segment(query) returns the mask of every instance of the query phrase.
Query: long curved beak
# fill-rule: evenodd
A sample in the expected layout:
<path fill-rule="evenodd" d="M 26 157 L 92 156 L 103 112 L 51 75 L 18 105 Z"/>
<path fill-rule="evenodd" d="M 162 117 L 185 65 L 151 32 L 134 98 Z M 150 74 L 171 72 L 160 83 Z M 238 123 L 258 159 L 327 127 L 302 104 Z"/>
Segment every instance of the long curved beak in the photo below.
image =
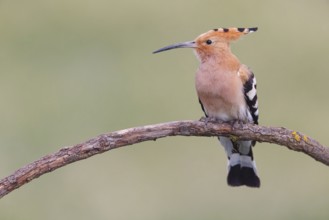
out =
<path fill-rule="evenodd" d="M 185 42 L 173 44 L 162 48 L 157 50 L 153 52 L 153 54 L 169 50 L 179 48 L 195 48 L 196 46 L 196 45 L 195 41 L 187 41 L 189 42 Z"/>

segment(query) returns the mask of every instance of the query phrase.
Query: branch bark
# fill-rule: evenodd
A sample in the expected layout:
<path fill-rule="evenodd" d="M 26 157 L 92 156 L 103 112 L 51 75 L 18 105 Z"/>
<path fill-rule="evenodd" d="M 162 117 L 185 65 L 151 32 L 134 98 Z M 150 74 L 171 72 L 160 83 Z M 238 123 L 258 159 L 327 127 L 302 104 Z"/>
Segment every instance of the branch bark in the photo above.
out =
<path fill-rule="evenodd" d="M 52 154 L 47 155 L 17 170 L 12 174 L 0 180 L 0 198 L 34 179 L 42 175 L 74 162 L 117 148 L 169 136 L 227 136 L 236 138 L 238 140 L 254 140 L 260 142 L 265 142 L 272 143 L 284 146 L 292 150 L 302 152 L 308 155 L 314 159 L 326 165 L 329 165 L 329 148 L 322 145 L 313 139 L 299 132 L 280 127 L 267 127 L 250 124 L 234 123 L 228 123 L 193 121 L 178 121 L 131 128 L 100 135 L 85 142 L 73 146 L 61 148 L 60 150 Z"/>

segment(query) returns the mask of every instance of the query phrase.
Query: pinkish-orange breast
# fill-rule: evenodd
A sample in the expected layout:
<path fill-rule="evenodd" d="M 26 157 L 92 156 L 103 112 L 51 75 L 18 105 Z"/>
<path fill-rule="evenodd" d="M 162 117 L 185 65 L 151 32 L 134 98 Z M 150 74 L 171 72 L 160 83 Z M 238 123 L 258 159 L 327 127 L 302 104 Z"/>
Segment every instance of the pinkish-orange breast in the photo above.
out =
<path fill-rule="evenodd" d="M 237 73 L 238 69 L 236 71 L 221 69 L 222 68 L 201 65 L 198 70 L 196 76 L 195 80 L 195 84 L 198 96 L 200 100 L 203 105 L 206 112 L 209 117 L 214 117 L 225 121 L 229 120 L 238 119 L 244 120 L 245 118 L 246 106 L 243 93 L 243 86 L 240 78 Z"/>

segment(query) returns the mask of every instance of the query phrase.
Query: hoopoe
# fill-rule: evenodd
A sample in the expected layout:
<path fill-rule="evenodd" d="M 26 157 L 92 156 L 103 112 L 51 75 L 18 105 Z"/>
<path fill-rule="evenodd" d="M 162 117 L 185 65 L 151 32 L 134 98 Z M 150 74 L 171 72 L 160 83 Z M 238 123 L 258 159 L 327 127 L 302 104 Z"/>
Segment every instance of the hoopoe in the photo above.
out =
<path fill-rule="evenodd" d="M 256 27 L 252 28 L 220 28 L 211 30 L 199 36 L 193 41 L 179 43 L 167 46 L 153 52 L 157 53 L 168 50 L 179 48 L 193 48 L 200 64 L 195 77 L 195 85 L 200 104 L 205 115 L 208 119 L 213 118 L 217 120 L 226 121 L 240 120 L 240 121 L 258 124 L 258 104 L 256 90 L 256 79 L 252 71 L 245 65 L 240 63 L 237 57 L 230 51 L 230 42 L 237 39 L 246 34 L 257 31 Z M 240 186 L 245 185 L 251 187 L 260 187 L 260 180 L 257 174 L 256 165 L 253 157 L 252 146 L 256 145 L 254 141 L 237 141 L 232 138 L 219 136 L 219 140 L 225 149 L 228 159 L 228 170 L 227 183 L 231 186 Z"/>

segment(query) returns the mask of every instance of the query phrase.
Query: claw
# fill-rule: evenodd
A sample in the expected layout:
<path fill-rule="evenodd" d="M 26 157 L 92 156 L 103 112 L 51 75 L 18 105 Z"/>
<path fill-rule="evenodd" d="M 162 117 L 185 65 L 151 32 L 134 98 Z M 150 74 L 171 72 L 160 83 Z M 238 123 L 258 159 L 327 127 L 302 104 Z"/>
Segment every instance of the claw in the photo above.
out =
<path fill-rule="evenodd" d="M 245 124 L 245 122 L 241 120 L 233 120 L 229 122 L 233 127 L 238 126 L 240 127 L 241 126 L 244 124 Z"/>
<path fill-rule="evenodd" d="M 223 121 L 214 117 L 202 117 L 200 120 L 200 121 L 205 123 L 207 125 L 209 123 L 222 123 Z"/>

